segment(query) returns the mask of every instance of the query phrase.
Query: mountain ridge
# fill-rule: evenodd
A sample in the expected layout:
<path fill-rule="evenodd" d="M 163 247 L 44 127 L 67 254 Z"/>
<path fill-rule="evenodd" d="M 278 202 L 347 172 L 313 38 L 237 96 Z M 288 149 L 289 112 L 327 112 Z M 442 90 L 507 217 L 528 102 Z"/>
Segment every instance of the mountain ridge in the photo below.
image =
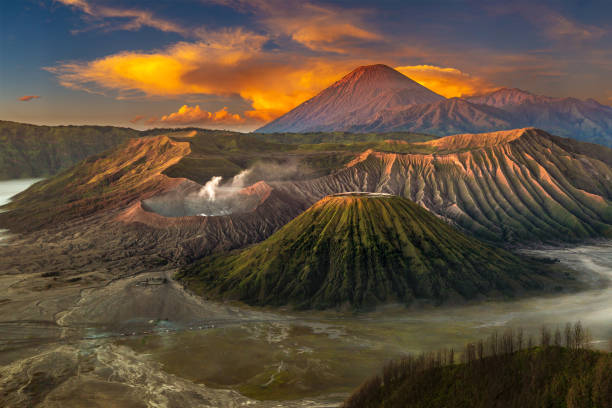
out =
<path fill-rule="evenodd" d="M 561 136 L 612 146 L 612 107 L 601 104 L 594 100 L 582 100 L 571 97 L 553 97 L 538 95 L 516 88 L 500 88 L 487 93 L 460 98 L 445 98 L 428 90 L 402 74 L 387 66 L 379 64 L 359 67 L 309 100 L 255 131 L 259 133 L 336 131 L 365 132 L 381 132 L 404 131 L 429 133 L 440 137 L 458 133 L 475 133 L 529 127 L 536 127 Z M 368 89 L 358 93 L 359 98 L 352 99 L 343 97 L 344 89 Z"/>
<path fill-rule="evenodd" d="M 266 234 L 282 226 L 264 208 L 273 208 L 279 220 L 291 219 L 324 196 L 344 191 L 363 191 L 389 193 L 406 197 L 474 235 L 495 242 L 569 242 L 612 235 L 612 150 L 605 147 L 558 137 L 537 129 L 529 128 L 483 134 L 460 134 L 423 143 L 370 143 L 350 145 L 314 145 L 310 154 L 300 145 L 273 145 L 248 135 L 236 134 L 234 138 L 224 134 L 215 137 L 205 132 L 188 138 L 180 137 L 173 139 L 187 145 L 189 153 L 178 155 L 174 164 L 155 177 L 162 185 L 187 179 L 200 188 L 214 176 L 233 177 L 257 160 L 279 160 L 270 149 L 279 149 L 283 156 L 289 153 L 310 168 L 310 176 L 285 181 L 262 178 L 272 189 L 269 196 L 257 210 L 255 224 L 266 222 Z M 166 195 L 184 194 L 178 186 L 169 190 L 149 189 L 143 179 L 135 177 L 134 171 L 156 156 L 144 155 L 137 166 L 108 165 L 134 156 L 129 144 L 116 150 L 91 159 L 18 195 L 0 216 L 1 226 L 17 231 L 42 229 L 73 220 L 79 214 L 94 214 L 136 201 L 165 199 Z M 235 226 L 219 236 L 221 241 L 239 236 L 241 245 L 259 235 L 235 230 Z M 156 149 L 158 145 L 172 145 L 155 137 L 145 139 L 143 149 Z M 150 222 L 153 228 L 174 224 L 182 218 L 163 218 Z M 90 184 L 91 175 L 102 167 L 107 175 L 102 179 Z M 141 216 L 130 219 L 150 220 L 145 209 Z M 186 217 L 195 225 L 205 225 L 193 217 Z M 235 224 L 237 213 L 228 216 L 228 222 Z M 325 173 L 313 172 L 313 165 L 320 166 Z M 94 198 L 100 205 L 89 204 Z"/>

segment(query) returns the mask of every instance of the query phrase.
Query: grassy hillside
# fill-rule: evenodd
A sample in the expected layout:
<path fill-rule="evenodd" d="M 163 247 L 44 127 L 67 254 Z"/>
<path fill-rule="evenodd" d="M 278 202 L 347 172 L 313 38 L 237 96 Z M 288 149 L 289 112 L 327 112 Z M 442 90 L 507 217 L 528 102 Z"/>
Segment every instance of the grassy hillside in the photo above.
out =
<path fill-rule="evenodd" d="M 343 408 L 458 407 L 483 408 L 535 408 L 554 407 L 565 408 L 612 408 L 612 354 L 586 349 L 575 343 L 562 345 L 565 339 L 565 333 L 551 344 L 552 338 L 548 338 L 545 345 L 534 347 L 527 344 L 526 340 L 510 333 L 479 343 L 467 345 L 462 357 L 462 363 L 455 364 L 453 350 L 444 350 L 415 357 L 409 356 L 400 361 L 391 362 L 383 369 L 383 373 L 368 380 L 344 403 Z M 569 337 L 575 339 L 573 332 Z"/>
<path fill-rule="evenodd" d="M 349 304 L 356 309 L 386 302 L 410 303 L 415 300 L 427 300 L 436 303 L 454 300 L 472 299 L 484 296 L 508 296 L 553 285 L 552 280 L 557 274 L 552 266 L 538 261 L 520 258 L 506 251 L 491 247 L 461 233 L 411 201 L 396 196 L 361 194 L 343 194 L 324 198 L 263 242 L 241 251 L 212 256 L 182 271 L 178 277 L 196 292 L 215 297 L 234 298 L 255 305 L 291 305 L 301 308 L 325 308 Z"/>
<path fill-rule="evenodd" d="M 140 132 L 132 129 L 107 126 L 38 126 L 5 121 L 0 121 L 0 180 L 36 177 L 47 177 L 69 167 L 91 155 L 99 153 L 114 147 L 131 138 L 140 136 Z"/>

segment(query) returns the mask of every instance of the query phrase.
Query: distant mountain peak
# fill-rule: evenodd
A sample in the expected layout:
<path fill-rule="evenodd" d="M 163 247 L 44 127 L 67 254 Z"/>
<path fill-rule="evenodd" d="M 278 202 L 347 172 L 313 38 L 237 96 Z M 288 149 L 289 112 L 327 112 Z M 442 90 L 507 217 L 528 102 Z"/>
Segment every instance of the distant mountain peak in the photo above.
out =
<path fill-rule="evenodd" d="M 306 132 L 349 129 L 356 124 L 365 123 L 380 111 L 393 111 L 416 105 L 433 103 L 446 99 L 442 96 L 437 94 L 390 67 L 383 64 L 364 65 L 355 69 L 314 97 L 258 130 L 263 133 L 282 132 Z"/>
<path fill-rule="evenodd" d="M 394 75 L 400 73 L 388 65 L 382 64 L 372 64 L 360 66 L 356 68 L 348 74 L 346 76 L 353 74 L 358 74 L 371 72 L 378 73 L 386 73 Z"/>
<path fill-rule="evenodd" d="M 493 93 L 506 93 L 523 94 L 527 94 L 532 95 L 534 94 L 530 92 L 519 88 L 516 88 L 502 87 L 490 92 Z"/>
<path fill-rule="evenodd" d="M 381 90 L 386 90 L 388 89 L 397 91 L 405 89 L 426 90 L 434 94 L 433 92 L 396 70 L 384 64 L 374 64 L 372 65 L 366 65 L 358 67 L 346 75 L 328 88 L 348 87 L 375 88 Z"/>
<path fill-rule="evenodd" d="M 583 100 L 572 97 L 552 97 L 535 94 L 520 88 L 501 87 L 493 91 L 465 98 L 446 98 L 430 90 L 387 65 L 373 64 L 358 67 L 312 98 L 256 131 L 261 133 L 290 132 L 294 133 L 338 131 L 353 132 L 385 132 L 404 131 L 426 133 L 442 136 L 460 133 L 478 133 L 534 126 L 556 135 L 612 146 L 612 107 L 591 99 Z"/>
<path fill-rule="evenodd" d="M 367 75 L 377 76 L 382 77 L 407 78 L 405 75 L 387 65 L 383 64 L 374 64 L 370 65 L 363 65 L 356 68 L 344 76 L 344 78 L 355 78 L 357 79 Z"/>

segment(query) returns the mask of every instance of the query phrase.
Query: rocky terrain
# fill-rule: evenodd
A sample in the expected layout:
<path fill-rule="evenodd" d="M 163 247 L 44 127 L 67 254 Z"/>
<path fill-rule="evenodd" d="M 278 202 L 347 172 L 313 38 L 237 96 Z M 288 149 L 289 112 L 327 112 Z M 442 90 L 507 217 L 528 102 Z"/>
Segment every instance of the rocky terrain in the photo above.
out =
<path fill-rule="evenodd" d="M 603 147 L 555 137 L 535 128 L 481 134 L 471 134 L 451 136 L 415 145 L 429 153 L 392 153 L 369 150 L 361 154 L 344 168 L 327 177 L 279 186 L 279 189 L 291 191 L 294 197 L 301 197 L 312 202 L 325 195 L 343 191 L 365 191 L 390 193 L 408 198 L 475 235 L 490 240 L 509 243 L 576 241 L 583 239 L 610 236 L 612 179 L 611 164 L 612 150 Z"/>
<path fill-rule="evenodd" d="M 553 134 L 566 137 L 570 137 L 603 145 L 612 146 L 611 134 L 612 128 L 612 106 L 603 105 L 592 99 L 585 100 L 569 97 L 550 97 L 532 94 L 524 90 L 503 88 L 487 94 L 467 98 L 468 101 L 501 109 L 511 114 L 513 127 L 526 126 L 531 126 L 544 129 Z"/>
<path fill-rule="evenodd" d="M 116 147 L 132 138 L 145 137 L 171 133 L 176 137 L 188 137 L 195 132 L 205 133 L 212 137 L 228 135 L 235 138 L 242 134 L 236 132 L 199 129 L 194 128 L 174 129 L 155 129 L 140 131 L 134 129 L 109 126 L 41 126 L 0 120 L 0 180 L 49 177 L 76 164 L 84 159 Z M 306 134 L 286 133 L 271 134 L 259 138 L 273 143 L 298 144 L 362 142 L 379 142 L 389 138 L 412 142 L 430 140 L 433 136 L 408 132 L 392 132 L 387 134 L 369 133 L 351 133 L 345 132 L 329 133 L 322 132 Z M 219 169 L 227 171 L 232 169 L 231 163 L 223 162 Z M 208 153 L 219 153 L 209 149 Z"/>
<path fill-rule="evenodd" d="M 422 132 L 441 136 L 470 132 L 485 132 L 517 128 L 536 127 L 557 135 L 612 146 L 612 107 L 593 101 L 567 97 L 558 98 L 535 95 L 522 90 L 503 88 L 486 94 L 463 98 L 453 98 L 447 99 L 428 90 L 388 66 L 378 64 L 358 68 L 314 97 L 259 129 L 261 133 L 339 131 L 362 132 L 386 132 L 399 131 Z"/>
<path fill-rule="evenodd" d="M 612 184 L 611 155 L 607 148 L 555 137 L 534 128 L 489 134 L 459 135 L 427 142 L 411 143 L 389 141 L 323 145 L 280 145 L 260 140 L 253 136 L 239 135 L 235 139 L 203 133 L 190 137 L 166 135 L 136 139 L 110 152 L 90 159 L 19 194 L 0 214 L 0 227 L 27 234 L 14 238 L 21 240 L 17 250 L 0 247 L 7 270 L 36 271 L 44 264 L 46 271 L 74 278 L 83 270 L 108 267 L 118 271 L 157 265 L 180 265 L 216 251 L 236 249 L 265 239 L 326 195 L 350 191 L 383 192 L 408 198 L 471 235 L 502 245 L 575 242 L 610 236 Z M 210 217 L 185 212 L 194 193 L 204 208 L 223 208 L 228 214 Z M 212 191 L 228 201 L 212 200 L 205 186 L 214 179 L 199 176 L 194 182 L 192 174 L 227 175 Z M 202 146 L 220 152 L 213 161 Z M 225 145 L 216 146 L 213 142 L 217 136 Z M 218 169 L 230 163 L 224 174 Z M 293 168 L 284 174 L 278 168 Z"/>

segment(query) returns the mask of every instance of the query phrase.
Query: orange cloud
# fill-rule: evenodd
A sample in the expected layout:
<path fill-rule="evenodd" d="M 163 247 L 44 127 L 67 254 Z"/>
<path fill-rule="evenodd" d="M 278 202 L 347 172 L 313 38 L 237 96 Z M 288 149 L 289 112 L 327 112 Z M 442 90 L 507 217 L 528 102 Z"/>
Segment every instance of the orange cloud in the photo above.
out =
<path fill-rule="evenodd" d="M 454 68 L 431 66 L 433 65 L 418 65 L 414 66 L 402 66 L 394 68 L 422 85 L 443 96 L 448 97 L 458 97 L 467 96 L 494 90 L 497 88 L 484 79 L 472 76 Z"/>
<path fill-rule="evenodd" d="M 269 40 L 266 36 L 242 30 L 224 30 L 208 33 L 208 42 L 180 42 L 164 49 L 151 52 L 123 52 L 86 62 L 72 62 L 45 69 L 56 74 L 61 84 L 67 87 L 103 94 L 114 93 L 120 99 L 139 97 L 168 98 L 190 95 L 237 95 L 250 102 L 252 108 L 240 114 L 242 120 L 265 122 L 274 119 L 313 96 L 363 62 L 349 59 L 337 60 L 286 54 L 281 59 L 276 53 L 263 50 L 263 45 Z M 495 89 L 492 85 L 480 78 L 471 76 L 454 68 L 446 68 L 427 65 L 401 66 L 396 69 L 427 87 L 447 97 L 469 95 Z"/>
<path fill-rule="evenodd" d="M 215 124 L 233 125 L 244 124 L 246 119 L 237 114 L 228 113 L 227 106 L 215 112 L 202 111 L 199 105 L 191 107 L 187 105 L 183 105 L 178 111 L 161 117 L 158 122 L 167 124 L 180 125 L 196 124 L 200 125 Z"/>
<path fill-rule="evenodd" d="M 141 115 L 137 115 L 139 116 L 136 116 L 130 120 L 130 123 L 135 124 L 136 124 L 145 119 L 145 116 Z"/>
<path fill-rule="evenodd" d="M 34 99 L 38 99 L 41 97 L 38 95 L 26 95 L 19 98 L 18 99 L 25 102 L 30 101 Z"/>
<path fill-rule="evenodd" d="M 45 68 L 56 75 L 62 85 L 74 89 L 103 94 L 113 93 L 120 99 L 139 97 L 172 97 L 197 94 L 238 95 L 252 104 L 252 110 L 248 115 L 252 118 L 273 118 L 287 111 L 315 94 L 354 67 L 357 63 L 349 61 L 339 62 L 319 60 L 313 57 L 305 57 L 298 55 L 279 55 L 262 49 L 268 37 L 242 30 L 225 30 L 208 34 L 206 42 L 180 42 L 164 49 L 151 52 L 123 52 L 86 62 L 71 62 Z"/>

